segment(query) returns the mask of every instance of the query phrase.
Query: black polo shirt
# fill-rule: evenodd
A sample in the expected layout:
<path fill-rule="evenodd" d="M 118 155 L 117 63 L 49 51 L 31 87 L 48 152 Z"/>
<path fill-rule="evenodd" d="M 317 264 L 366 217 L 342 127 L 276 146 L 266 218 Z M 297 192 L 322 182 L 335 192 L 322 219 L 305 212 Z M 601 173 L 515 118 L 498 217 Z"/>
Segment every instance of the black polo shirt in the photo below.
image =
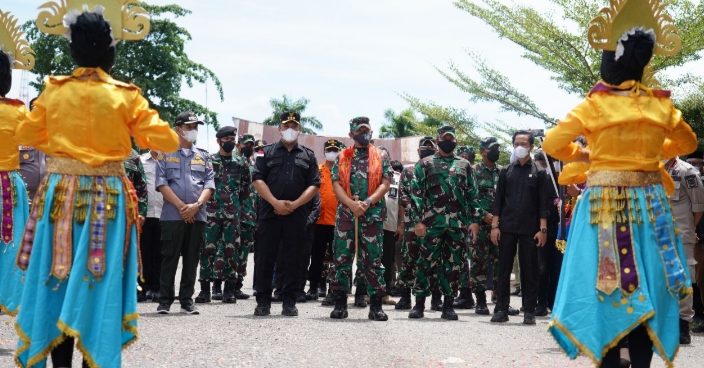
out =
<path fill-rule="evenodd" d="M 274 197 L 280 200 L 288 200 L 293 201 L 299 198 L 308 187 L 313 186 L 320 187 L 321 182 L 319 171 L 314 153 L 305 147 L 297 143 L 290 152 L 280 141 L 263 148 L 264 154 L 256 158 L 252 180 L 263 180 L 269 188 Z M 261 200 L 258 210 L 258 219 L 265 219 L 277 216 L 272 206 L 267 201 Z M 302 216 L 307 219 L 310 214 L 310 207 L 305 205 L 298 208 L 290 216 Z"/>
<path fill-rule="evenodd" d="M 549 199 L 554 191 L 550 189 L 551 184 L 546 172 L 531 160 L 522 165 L 517 161 L 501 169 L 497 186 L 492 214 L 500 217 L 499 228 L 501 232 L 529 235 L 533 235 L 540 230 L 540 218 L 549 218 Z"/>

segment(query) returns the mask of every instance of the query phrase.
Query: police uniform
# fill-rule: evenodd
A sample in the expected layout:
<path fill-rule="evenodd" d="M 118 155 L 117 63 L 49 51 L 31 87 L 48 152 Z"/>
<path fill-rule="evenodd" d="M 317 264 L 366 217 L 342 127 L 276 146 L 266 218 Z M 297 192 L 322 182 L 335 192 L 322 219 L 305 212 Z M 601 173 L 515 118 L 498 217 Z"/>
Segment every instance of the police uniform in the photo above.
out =
<path fill-rule="evenodd" d="M 278 253 L 282 252 L 283 264 L 277 264 L 277 269 L 285 275 L 282 286 L 283 314 L 291 316 L 297 315 L 296 302 L 307 263 L 305 259 L 305 249 L 308 233 L 304 231 L 310 210 L 306 205 L 300 206 L 288 215 L 277 215 L 270 203 L 262 199 L 258 205 L 257 249 L 256 270 L 257 280 L 265 280 L 255 284 L 257 304 L 255 315 L 269 315 L 272 295 L 272 284 L 266 280 L 271 280 Z M 313 151 L 297 143 L 289 151 L 282 141 L 263 147 L 261 155 L 257 155 L 252 179 L 256 185 L 265 184 L 275 199 L 293 201 L 301 197 L 310 187 L 320 187 L 320 179 L 315 156 Z M 291 122 L 300 124 L 300 116 L 295 113 L 287 113 L 280 116 L 281 125 Z"/>
<path fill-rule="evenodd" d="M 19 146 L 20 154 L 20 166 L 19 173 L 23 178 L 27 187 L 28 196 L 31 201 L 33 199 L 40 184 L 43 180 L 46 174 L 46 155 L 40 151 L 31 146 Z"/>
<path fill-rule="evenodd" d="M 199 251 L 203 244 L 207 218 L 205 203 L 201 203 L 200 209 L 196 214 L 194 223 L 189 224 L 181 217 L 179 209 L 165 199 L 160 219 L 161 223 L 162 255 L 163 257 L 160 281 L 160 291 L 158 299 L 160 305 L 171 305 L 175 298 L 174 281 L 179 261 L 179 256 L 183 255 L 181 280 L 179 291 L 179 300 L 182 307 L 192 304 L 192 297 L 198 269 Z M 184 204 L 197 204 L 203 190 L 215 191 L 214 174 L 210 155 L 207 151 L 191 145 L 191 150 L 180 147 L 175 153 L 159 154 L 156 172 L 156 188 L 162 192 L 162 187 L 168 186 Z M 192 114 L 185 113 L 178 116 L 176 122 L 176 126 L 186 123 L 204 124 Z"/>

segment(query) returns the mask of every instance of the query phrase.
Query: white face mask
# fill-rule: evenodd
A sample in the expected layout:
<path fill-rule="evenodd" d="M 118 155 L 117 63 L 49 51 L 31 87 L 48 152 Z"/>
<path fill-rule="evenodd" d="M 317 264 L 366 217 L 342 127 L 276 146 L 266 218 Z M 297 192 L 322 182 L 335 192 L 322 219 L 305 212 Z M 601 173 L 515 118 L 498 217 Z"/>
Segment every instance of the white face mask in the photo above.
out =
<path fill-rule="evenodd" d="M 286 142 L 292 143 L 296 141 L 300 133 L 299 131 L 293 129 L 293 128 L 289 128 L 281 132 L 281 134 L 283 138 Z"/>
<path fill-rule="evenodd" d="M 197 130 L 184 131 L 182 128 L 183 135 L 182 137 L 187 141 L 192 143 L 193 142 L 197 140 L 198 132 Z"/>
<path fill-rule="evenodd" d="M 339 154 L 339 152 L 334 152 L 334 151 L 332 152 L 326 152 L 325 154 L 327 162 L 328 161 L 335 161 Z"/>
<path fill-rule="evenodd" d="M 518 159 L 522 159 L 528 156 L 529 152 L 529 149 L 522 146 L 519 146 L 514 148 L 514 152 L 515 154 Z"/>

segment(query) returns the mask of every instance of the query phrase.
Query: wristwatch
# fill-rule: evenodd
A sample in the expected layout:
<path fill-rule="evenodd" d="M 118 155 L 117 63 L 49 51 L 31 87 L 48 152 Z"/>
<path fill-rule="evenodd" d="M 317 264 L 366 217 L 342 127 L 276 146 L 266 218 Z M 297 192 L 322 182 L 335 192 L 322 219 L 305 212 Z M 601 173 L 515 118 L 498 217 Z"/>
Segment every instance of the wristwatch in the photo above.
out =
<path fill-rule="evenodd" d="M 199 208 L 202 208 L 203 204 L 200 200 L 196 202 L 198 203 L 197 204 Z"/>
<path fill-rule="evenodd" d="M 540 232 L 543 233 L 547 233 L 547 228 L 543 227 L 544 228 L 540 228 Z"/>
<path fill-rule="evenodd" d="M 367 198 L 364 202 L 369 206 L 373 205 L 372 204 L 372 200 L 369 198 Z"/>

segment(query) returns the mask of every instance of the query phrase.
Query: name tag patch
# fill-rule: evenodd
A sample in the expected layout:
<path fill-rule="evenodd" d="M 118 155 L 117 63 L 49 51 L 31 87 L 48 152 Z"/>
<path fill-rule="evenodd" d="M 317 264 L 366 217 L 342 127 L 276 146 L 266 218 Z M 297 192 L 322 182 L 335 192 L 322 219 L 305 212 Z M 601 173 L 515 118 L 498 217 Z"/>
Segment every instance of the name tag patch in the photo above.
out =
<path fill-rule="evenodd" d="M 176 157 L 166 157 L 166 162 L 169 162 L 180 163 L 180 158 Z"/>
<path fill-rule="evenodd" d="M 204 165 L 206 164 L 204 160 L 200 159 L 194 159 L 192 160 L 191 161 L 191 165 Z"/>

